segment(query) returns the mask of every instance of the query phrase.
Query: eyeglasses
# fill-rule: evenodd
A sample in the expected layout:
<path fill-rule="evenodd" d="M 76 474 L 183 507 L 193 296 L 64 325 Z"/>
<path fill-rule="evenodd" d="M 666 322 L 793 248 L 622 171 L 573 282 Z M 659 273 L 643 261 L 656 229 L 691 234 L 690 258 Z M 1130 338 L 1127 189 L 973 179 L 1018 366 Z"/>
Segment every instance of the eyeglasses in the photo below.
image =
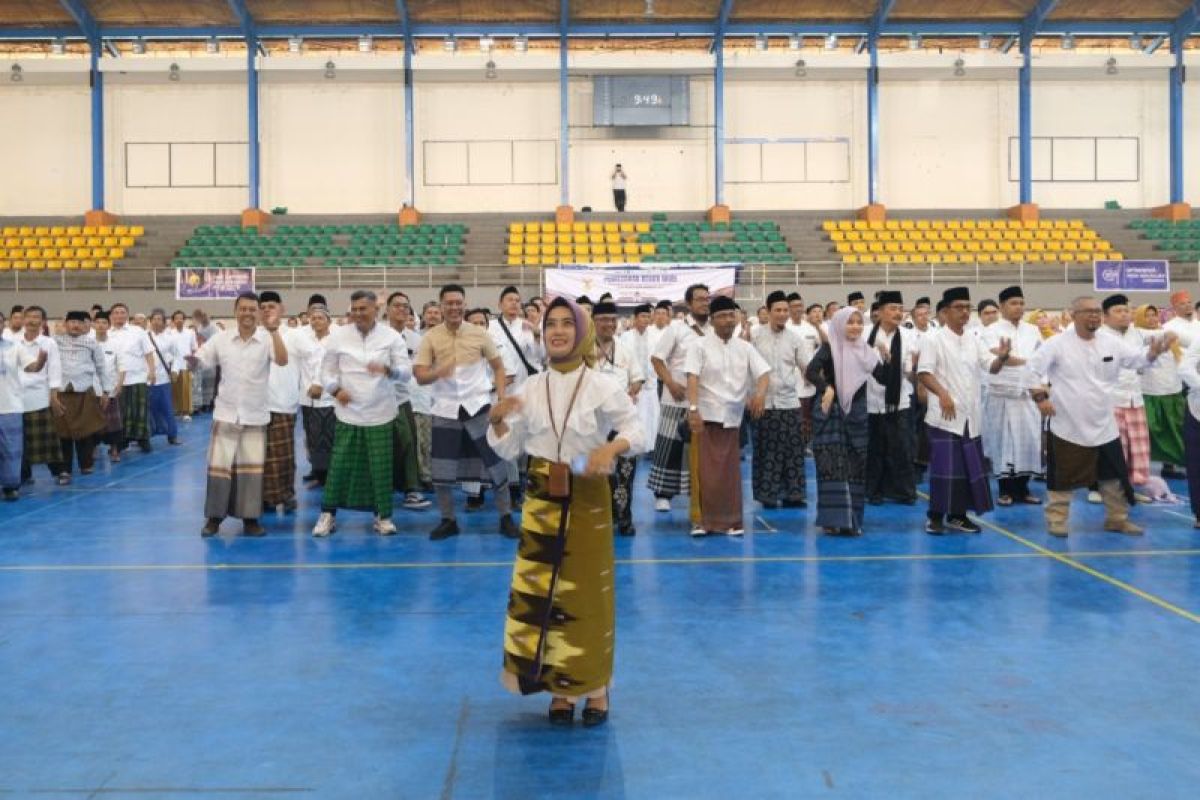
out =
<path fill-rule="evenodd" d="M 1073 313 L 1080 314 L 1102 314 L 1102 308 L 1084 308 L 1076 311 Z"/>

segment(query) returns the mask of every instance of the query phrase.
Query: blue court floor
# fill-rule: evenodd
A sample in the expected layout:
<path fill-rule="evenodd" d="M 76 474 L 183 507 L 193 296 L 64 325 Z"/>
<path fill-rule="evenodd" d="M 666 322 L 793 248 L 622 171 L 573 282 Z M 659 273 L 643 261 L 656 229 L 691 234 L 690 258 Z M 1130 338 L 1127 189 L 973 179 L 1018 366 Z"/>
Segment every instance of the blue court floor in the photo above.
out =
<path fill-rule="evenodd" d="M 682 497 L 670 514 L 656 514 L 640 479 L 636 538 L 618 540 L 618 647 L 612 718 L 603 729 L 551 729 L 545 721 L 546 698 L 509 696 L 498 684 L 501 638 L 513 543 L 498 536 L 494 511 L 463 515 L 465 535 L 439 544 L 426 540 L 437 512 L 396 512 L 401 534 L 386 540 L 369 534 L 370 516 L 342 513 L 339 532 L 327 541 L 309 537 L 320 495 L 304 493 L 298 515 L 266 517 L 266 539 L 221 538 L 201 540 L 206 421 L 184 427 L 185 446 L 132 455 L 63 490 L 52 488 L 44 470 L 19 504 L 0 504 L 0 797 L 89 798 L 741 798 L 1196 798 L 1200 790 L 1200 544 L 1187 508 L 1141 507 L 1134 514 L 1149 530 L 1140 540 L 1100 532 L 1101 508 L 1076 505 L 1077 533 L 1064 543 L 1044 534 L 1038 508 L 1008 508 L 986 516 L 983 535 L 934 538 L 922 533 L 923 507 L 868 507 L 867 535 L 857 540 L 821 538 L 804 511 L 761 511 L 748 500 L 746 539 L 689 538 Z"/>

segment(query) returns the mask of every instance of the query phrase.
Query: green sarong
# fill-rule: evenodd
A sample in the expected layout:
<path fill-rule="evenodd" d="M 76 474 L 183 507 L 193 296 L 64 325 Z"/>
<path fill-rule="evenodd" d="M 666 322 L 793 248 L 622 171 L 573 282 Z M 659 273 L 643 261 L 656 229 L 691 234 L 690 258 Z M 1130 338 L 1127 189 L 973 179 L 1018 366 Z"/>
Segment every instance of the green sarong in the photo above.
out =
<path fill-rule="evenodd" d="M 1185 462 L 1185 450 L 1183 438 L 1183 424 L 1187 406 L 1184 393 L 1159 396 L 1145 395 L 1144 400 L 1145 411 L 1151 446 L 1151 460 L 1182 466 Z"/>
<path fill-rule="evenodd" d="M 420 490 L 421 486 L 416 433 L 416 425 L 411 403 L 407 402 L 399 406 L 397 416 L 394 422 L 393 471 L 393 489 L 398 492 L 415 492 Z"/>
<path fill-rule="evenodd" d="M 332 455 L 322 499 L 322 511 L 331 512 L 340 508 L 372 511 L 381 518 L 391 518 L 393 511 L 392 473 L 394 424 L 390 422 L 375 426 L 356 426 L 337 420 Z"/>

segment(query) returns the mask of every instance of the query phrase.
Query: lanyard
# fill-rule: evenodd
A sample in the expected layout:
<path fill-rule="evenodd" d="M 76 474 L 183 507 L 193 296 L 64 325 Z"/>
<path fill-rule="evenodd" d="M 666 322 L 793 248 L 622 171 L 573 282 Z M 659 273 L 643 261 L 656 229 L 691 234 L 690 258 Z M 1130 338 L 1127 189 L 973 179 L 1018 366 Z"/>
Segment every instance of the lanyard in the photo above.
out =
<path fill-rule="evenodd" d="M 553 403 L 551 397 L 549 375 L 546 381 L 546 394 L 547 404 L 552 430 L 556 439 L 556 461 L 561 462 L 562 441 L 567 429 L 567 425 L 585 375 L 587 371 L 586 366 L 580 368 L 580 374 L 573 391 L 564 417 L 562 431 L 560 432 L 555 421 Z"/>

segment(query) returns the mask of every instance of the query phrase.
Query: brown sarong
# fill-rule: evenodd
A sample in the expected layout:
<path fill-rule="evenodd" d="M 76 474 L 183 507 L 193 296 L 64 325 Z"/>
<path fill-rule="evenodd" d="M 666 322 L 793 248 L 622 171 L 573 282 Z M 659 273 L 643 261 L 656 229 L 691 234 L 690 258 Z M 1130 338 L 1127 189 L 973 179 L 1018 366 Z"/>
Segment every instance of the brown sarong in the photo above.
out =
<path fill-rule="evenodd" d="M 1050 433 L 1046 433 L 1047 488 L 1053 491 L 1068 491 L 1089 487 L 1099 482 L 1110 480 L 1120 480 L 1127 496 L 1132 494 L 1128 481 L 1128 472 L 1119 438 L 1095 447 L 1085 447 L 1065 440 Z"/>
<path fill-rule="evenodd" d="M 740 464 L 739 428 L 724 428 L 720 423 L 706 422 L 699 434 L 698 475 L 700 507 L 700 526 L 707 532 L 725 532 L 733 528 L 743 529 L 742 486 Z"/>
<path fill-rule="evenodd" d="M 105 413 L 101 410 L 99 399 L 91 388 L 84 392 L 62 391 L 58 392 L 58 400 L 66 410 L 62 416 L 54 415 L 54 427 L 60 439 L 82 440 L 102 431 L 106 428 Z"/>

